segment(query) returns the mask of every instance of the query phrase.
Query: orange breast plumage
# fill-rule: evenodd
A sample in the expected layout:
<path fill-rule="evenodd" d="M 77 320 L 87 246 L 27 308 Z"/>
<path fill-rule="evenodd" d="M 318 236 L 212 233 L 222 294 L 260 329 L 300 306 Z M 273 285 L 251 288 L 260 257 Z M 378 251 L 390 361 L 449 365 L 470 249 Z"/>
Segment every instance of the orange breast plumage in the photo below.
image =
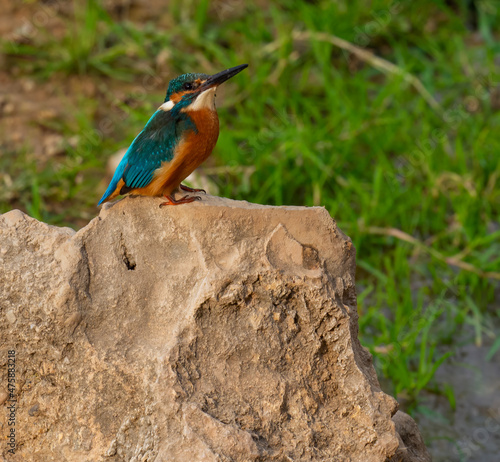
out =
<path fill-rule="evenodd" d="M 202 163 L 208 158 L 216 144 L 219 133 L 219 122 L 216 110 L 213 110 L 204 108 L 196 111 L 190 111 L 189 115 L 192 120 L 196 130 L 190 130 L 183 136 L 175 150 L 173 159 L 169 162 L 163 163 L 161 167 L 156 170 L 153 180 L 148 186 L 134 190 L 135 194 L 158 196 L 165 195 L 170 195 L 180 184 L 189 175 Z"/>

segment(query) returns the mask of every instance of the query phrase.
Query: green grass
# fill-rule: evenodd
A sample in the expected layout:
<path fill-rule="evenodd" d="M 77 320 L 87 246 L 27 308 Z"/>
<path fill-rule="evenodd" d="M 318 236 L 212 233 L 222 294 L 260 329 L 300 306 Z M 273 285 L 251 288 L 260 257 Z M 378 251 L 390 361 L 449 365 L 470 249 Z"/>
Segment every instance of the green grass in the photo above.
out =
<path fill-rule="evenodd" d="M 500 8 L 493 2 L 478 2 L 477 33 L 465 26 L 475 27 L 466 0 L 452 8 L 443 1 L 304 2 L 283 0 L 265 8 L 253 3 L 174 1 L 168 12 L 169 27 L 117 21 L 94 0 L 76 11 L 62 42 L 52 39 L 50 31 L 42 30 L 26 45 L 4 43 L 8 62 L 43 81 L 76 74 L 93 78 L 100 87 L 96 100 L 80 98 L 56 128 L 63 136 L 79 136 L 76 148 L 68 148 L 66 156 L 43 165 L 27 155 L 17 153 L 18 161 L 3 163 L 11 180 L 3 185 L 0 212 L 17 205 L 38 218 L 57 224 L 78 224 L 99 212 L 94 206 L 106 186 L 102 180 L 106 158 L 132 140 L 164 97 L 168 78 L 189 71 L 215 72 L 245 62 L 250 67 L 227 85 L 223 107 L 219 109 L 221 133 L 214 155 L 206 170 L 224 196 L 268 204 L 324 205 L 353 240 L 357 250 L 361 341 L 375 353 L 375 366 L 387 385 L 411 410 L 423 388 L 443 393 L 454 406 L 453 390 L 445 384 L 436 389 L 433 374 L 454 350 L 454 340 L 461 331 L 473 331 L 472 342 L 479 343 L 499 335 L 493 328 L 500 314 L 494 303 L 500 268 L 500 83 L 499 56 Z M 340 37 L 398 66 L 399 73 L 383 73 L 375 65 L 331 44 L 327 36 Z M 404 76 L 413 74 L 437 102 L 436 106 Z M 125 88 L 132 94 L 129 102 L 116 98 L 116 88 Z M 157 73 L 159 56 L 166 61 L 167 73 Z M 103 119 L 108 119 L 110 129 L 99 128 Z M 157 78 L 145 84 L 144 75 Z M 500 347 L 496 340 L 491 355 Z"/>

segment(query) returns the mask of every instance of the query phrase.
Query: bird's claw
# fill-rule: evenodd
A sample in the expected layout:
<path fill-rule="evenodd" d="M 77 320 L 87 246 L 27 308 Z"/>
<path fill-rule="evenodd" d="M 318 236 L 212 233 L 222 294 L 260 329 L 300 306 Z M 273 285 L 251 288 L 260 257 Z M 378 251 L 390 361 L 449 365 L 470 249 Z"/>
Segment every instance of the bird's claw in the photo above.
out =
<path fill-rule="evenodd" d="M 197 196 L 185 196 L 178 200 L 174 199 L 172 195 L 167 195 L 164 197 L 168 200 L 167 201 L 160 204 L 159 207 L 161 208 L 168 205 L 179 205 L 201 200 L 201 197 Z"/>
<path fill-rule="evenodd" d="M 189 187 L 182 184 L 180 184 L 179 187 L 179 189 L 189 192 L 193 192 L 196 193 L 201 192 L 205 194 L 206 194 L 206 191 L 203 189 L 194 189 Z"/>

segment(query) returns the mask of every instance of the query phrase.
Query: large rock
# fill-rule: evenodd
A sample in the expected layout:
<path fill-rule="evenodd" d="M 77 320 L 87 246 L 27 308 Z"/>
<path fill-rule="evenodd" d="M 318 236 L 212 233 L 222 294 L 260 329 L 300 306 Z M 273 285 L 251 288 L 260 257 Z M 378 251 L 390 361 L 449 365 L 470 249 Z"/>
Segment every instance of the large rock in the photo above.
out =
<path fill-rule="evenodd" d="M 46 225 L 15 210 L 0 217 L 0 366 L 6 372 L 8 351 L 16 350 L 16 455 L 10 456 L 4 443 L 1 452 L 7 461 L 346 461 L 429 461 L 425 448 L 404 448 L 412 436 L 399 437 L 392 419 L 398 403 L 380 390 L 369 353 L 359 345 L 355 289 L 355 250 L 349 238 L 342 234 L 324 208 L 270 207 L 205 196 L 202 202 L 159 209 L 160 198 L 128 198 L 105 207 L 97 218 L 78 232 Z M 0 390 L 4 411 L 0 413 L 0 432 L 7 437 L 9 428 L 5 389 Z"/>

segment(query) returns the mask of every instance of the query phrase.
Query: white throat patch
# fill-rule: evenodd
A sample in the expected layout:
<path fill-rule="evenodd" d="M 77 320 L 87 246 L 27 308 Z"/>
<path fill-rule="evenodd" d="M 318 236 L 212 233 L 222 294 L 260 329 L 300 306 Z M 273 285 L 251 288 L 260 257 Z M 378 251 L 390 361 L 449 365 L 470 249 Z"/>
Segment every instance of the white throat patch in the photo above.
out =
<path fill-rule="evenodd" d="M 185 107 L 185 111 L 195 111 L 204 109 L 215 110 L 215 94 L 216 88 L 212 87 L 202 92 L 191 105 L 186 108 Z"/>
<path fill-rule="evenodd" d="M 174 106 L 175 105 L 174 102 L 169 100 L 169 101 L 166 102 L 162 104 L 159 108 L 159 110 L 162 110 L 166 112 L 171 110 Z"/>

